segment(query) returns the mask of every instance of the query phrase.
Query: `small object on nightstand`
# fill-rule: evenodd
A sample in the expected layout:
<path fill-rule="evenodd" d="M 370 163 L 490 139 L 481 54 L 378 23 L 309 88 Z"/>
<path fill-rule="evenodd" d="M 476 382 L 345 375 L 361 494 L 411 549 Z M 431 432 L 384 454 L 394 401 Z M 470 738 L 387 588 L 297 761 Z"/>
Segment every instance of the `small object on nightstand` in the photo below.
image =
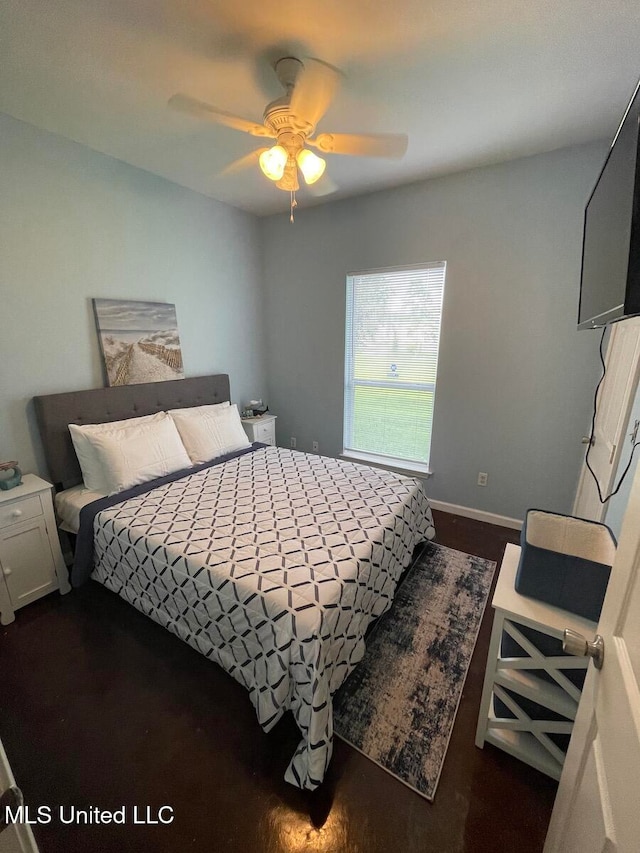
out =
<path fill-rule="evenodd" d="M 22 474 L 17 462 L 18 461 L 0 462 L 0 490 L 8 490 L 16 487 L 22 484 Z"/>
<path fill-rule="evenodd" d="M 275 433 L 275 421 L 277 416 L 270 414 L 264 414 L 260 416 L 247 418 L 242 418 L 242 424 L 250 442 L 260 442 L 266 444 L 275 446 L 276 442 Z"/>
<path fill-rule="evenodd" d="M 262 416 L 268 412 L 268 406 L 263 404 L 263 400 L 253 400 L 248 402 L 242 412 L 242 418 L 250 419 L 250 418 Z"/>
<path fill-rule="evenodd" d="M 54 514 L 50 483 L 32 474 L 26 474 L 21 485 L 11 490 L 0 493 L 0 624 L 6 625 L 14 621 L 16 610 L 57 589 L 63 594 L 70 591 L 67 569 L 61 551 Z"/>

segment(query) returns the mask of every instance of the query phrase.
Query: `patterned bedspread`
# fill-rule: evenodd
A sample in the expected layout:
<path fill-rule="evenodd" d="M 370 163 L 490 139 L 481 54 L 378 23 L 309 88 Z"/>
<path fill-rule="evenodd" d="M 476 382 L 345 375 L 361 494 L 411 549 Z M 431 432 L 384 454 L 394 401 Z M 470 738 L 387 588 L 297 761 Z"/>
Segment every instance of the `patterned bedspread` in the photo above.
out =
<path fill-rule="evenodd" d="M 261 725 L 267 732 L 291 708 L 303 736 L 284 777 L 299 787 L 314 789 L 322 781 L 332 753 L 332 696 L 364 654 L 364 634 L 370 622 L 390 606 L 400 574 L 409 563 L 416 543 L 434 536 L 431 511 L 421 482 L 380 469 L 269 446 L 158 487 L 97 513 L 95 521 L 95 569 L 92 576 L 219 665 L 247 688 Z"/>

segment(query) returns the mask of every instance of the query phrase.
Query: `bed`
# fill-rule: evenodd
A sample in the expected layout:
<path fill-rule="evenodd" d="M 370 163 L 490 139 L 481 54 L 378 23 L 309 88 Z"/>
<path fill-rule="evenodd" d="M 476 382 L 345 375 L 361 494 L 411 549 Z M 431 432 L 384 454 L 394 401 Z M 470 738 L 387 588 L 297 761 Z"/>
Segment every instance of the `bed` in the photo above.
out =
<path fill-rule="evenodd" d="M 435 536 L 430 507 L 421 481 L 383 470 L 292 450 L 255 444 L 228 456 L 128 490 L 109 498 L 93 499 L 82 493 L 82 474 L 69 434 L 68 424 L 96 424 L 230 400 L 228 375 L 211 376 L 36 397 L 35 406 L 50 473 L 60 495 L 73 495 L 72 508 L 81 521 L 78 543 L 89 542 L 91 576 L 225 669 L 247 689 L 262 728 L 268 732 L 287 710 L 291 710 L 303 737 L 284 775 L 289 783 L 312 790 L 321 783 L 332 754 L 332 696 L 364 655 L 366 631 L 372 621 L 389 608 L 399 579 L 419 543 Z M 69 514 L 65 526 L 69 530 L 78 525 Z"/>

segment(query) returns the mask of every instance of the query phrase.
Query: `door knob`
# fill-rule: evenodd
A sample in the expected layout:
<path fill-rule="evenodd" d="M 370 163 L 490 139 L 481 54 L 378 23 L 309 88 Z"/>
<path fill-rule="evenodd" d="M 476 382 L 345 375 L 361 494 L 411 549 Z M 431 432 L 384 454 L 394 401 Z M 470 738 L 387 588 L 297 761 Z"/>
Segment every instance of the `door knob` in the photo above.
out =
<path fill-rule="evenodd" d="M 586 435 L 582 437 L 581 442 L 582 444 L 589 445 L 594 446 L 592 445 L 596 442 L 593 436 L 586 436 Z"/>
<path fill-rule="evenodd" d="M 563 651 L 569 654 L 579 656 L 587 656 L 592 658 L 597 669 L 601 669 L 603 664 L 604 656 L 604 642 L 602 636 L 597 633 L 593 641 L 587 641 L 583 635 L 570 629 L 565 629 L 563 639 Z"/>

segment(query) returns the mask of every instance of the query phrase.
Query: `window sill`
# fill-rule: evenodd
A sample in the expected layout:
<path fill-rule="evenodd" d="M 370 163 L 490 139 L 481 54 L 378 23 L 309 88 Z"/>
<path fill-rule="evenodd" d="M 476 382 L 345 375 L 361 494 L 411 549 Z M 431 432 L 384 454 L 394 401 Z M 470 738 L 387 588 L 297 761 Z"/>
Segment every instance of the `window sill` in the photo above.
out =
<path fill-rule="evenodd" d="M 382 461 L 382 458 L 374 455 L 355 451 L 343 451 L 338 457 L 348 461 L 363 463 L 373 467 L 377 467 L 395 472 L 407 476 L 416 476 L 425 479 L 432 476 L 432 472 L 427 465 L 416 463 L 411 463 L 404 460 L 395 460 L 389 457 L 387 461 Z"/>

